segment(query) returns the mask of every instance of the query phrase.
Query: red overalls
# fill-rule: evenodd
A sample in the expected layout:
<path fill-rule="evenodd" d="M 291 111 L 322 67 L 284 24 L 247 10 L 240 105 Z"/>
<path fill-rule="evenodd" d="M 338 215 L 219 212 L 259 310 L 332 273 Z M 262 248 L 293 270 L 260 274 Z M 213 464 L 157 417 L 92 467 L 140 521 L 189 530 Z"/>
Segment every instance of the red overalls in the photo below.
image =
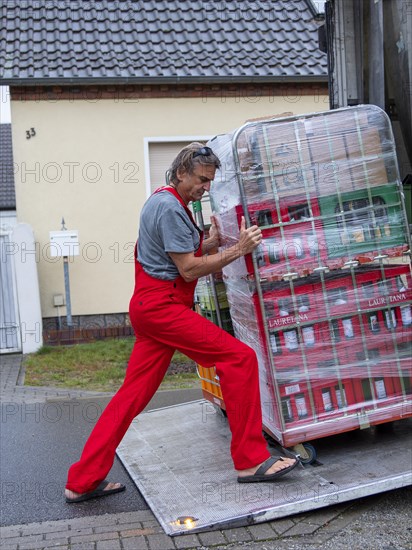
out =
<path fill-rule="evenodd" d="M 231 454 L 235 468 L 239 470 L 258 465 L 270 456 L 263 436 L 257 360 L 253 350 L 192 310 L 196 282 L 187 283 L 180 276 L 173 280 L 159 280 L 146 274 L 136 259 L 135 270 L 135 290 L 130 302 L 130 319 L 136 335 L 136 340 L 128 365 L 124 382 L 103 412 L 84 447 L 80 460 L 69 469 L 66 488 L 78 493 L 88 492 L 96 488 L 106 477 L 113 464 L 116 449 L 132 421 L 148 404 L 164 377 L 176 349 L 204 367 L 215 365 L 227 410 L 227 416 L 232 435 Z M 191 219 L 195 224 L 190 212 L 176 191 L 165 187 L 181 202 Z M 201 256 L 202 235 L 200 245 L 196 256 Z"/>

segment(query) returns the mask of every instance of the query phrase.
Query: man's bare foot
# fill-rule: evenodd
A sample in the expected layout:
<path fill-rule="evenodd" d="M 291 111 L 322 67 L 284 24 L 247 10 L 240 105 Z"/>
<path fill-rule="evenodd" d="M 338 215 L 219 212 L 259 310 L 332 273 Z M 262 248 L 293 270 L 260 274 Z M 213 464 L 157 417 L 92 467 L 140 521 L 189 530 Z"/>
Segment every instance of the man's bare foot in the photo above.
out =
<path fill-rule="evenodd" d="M 99 485 L 95 490 L 84 493 L 78 493 L 70 490 L 66 488 L 65 491 L 66 502 L 71 503 L 81 502 L 87 500 L 94 498 L 101 497 L 120 492 L 125 490 L 125 486 L 120 483 L 112 483 L 105 480 L 99 484 Z"/>
<path fill-rule="evenodd" d="M 281 457 L 264 472 L 264 475 L 268 475 L 275 474 L 281 471 L 281 470 L 288 469 L 298 461 L 296 459 L 285 457 Z M 249 476 L 253 476 L 257 471 L 265 462 L 264 462 L 254 467 L 247 469 L 241 470 L 237 470 L 239 479 L 240 478 Z"/>

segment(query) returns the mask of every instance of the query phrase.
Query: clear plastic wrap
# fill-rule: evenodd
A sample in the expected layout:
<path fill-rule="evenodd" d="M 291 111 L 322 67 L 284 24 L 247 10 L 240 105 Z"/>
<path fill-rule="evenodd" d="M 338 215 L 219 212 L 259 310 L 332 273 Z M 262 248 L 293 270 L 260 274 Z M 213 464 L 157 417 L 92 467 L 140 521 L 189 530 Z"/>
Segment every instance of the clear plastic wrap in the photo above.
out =
<path fill-rule="evenodd" d="M 248 123 L 234 133 L 212 139 L 208 144 L 221 159 L 222 169 L 212 185 L 211 204 L 221 231 L 223 248 L 237 242 L 241 217 L 262 229 L 263 243 L 254 253 L 224 267 L 223 274 L 234 333 L 255 350 L 258 356 L 263 418 L 265 430 L 286 446 L 356 428 L 407 417 L 412 414 L 411 364 L 412 312 L 411 244 L 391 127 L 387 115 L 376 106 L 361 106 L 327 112 Z M 225 407 L 213 369 L 202 369 L 203 384 L 213 379 L 213 387 L 204 392 L 207 397 Z"/>

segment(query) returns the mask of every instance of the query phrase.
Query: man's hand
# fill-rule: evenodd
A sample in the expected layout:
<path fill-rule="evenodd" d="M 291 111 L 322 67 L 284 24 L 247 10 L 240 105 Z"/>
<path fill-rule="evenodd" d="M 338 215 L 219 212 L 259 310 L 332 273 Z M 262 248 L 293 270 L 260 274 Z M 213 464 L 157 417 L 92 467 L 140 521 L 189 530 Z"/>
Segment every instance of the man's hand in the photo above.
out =
<path fill-rule="evenodd" d="M 211 216 L 211 226 L 208 233 L 208 238 L 203 241 L 202 248 L 202 254 L 216 253 L 218 248 L 220 244 L 220 236 L 218 227 L 214 216 Z"/>
<path fill-rule="evenodd" d="M 239 240 L 239 244 L 240 250 L 243 255 L 250 253 L 261 243 L 262 239 L 262 234 L 260 229 L 257 225 L 253 225 L 246 229 L 246 224 L 244 216 L 242 216 L 240 229 Z"/>
<path fill-rule="evenodd" d="M 211 216 L 210 219 L 211 223 L 211 227 L 209 229 L 209 233 L 208 240 L 210 240 L 211 246 L 214 247 L 218 247 L 220 243 L 220 238 L 219 229 L 216 222 L 215 216 Z"/>

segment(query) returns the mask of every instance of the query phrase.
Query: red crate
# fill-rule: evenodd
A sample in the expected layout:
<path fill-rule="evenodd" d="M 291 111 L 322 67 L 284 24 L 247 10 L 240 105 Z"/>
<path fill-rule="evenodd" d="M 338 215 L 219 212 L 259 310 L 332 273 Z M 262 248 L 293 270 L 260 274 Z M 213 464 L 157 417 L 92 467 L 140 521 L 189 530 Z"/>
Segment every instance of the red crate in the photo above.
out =
<path fill-rule="evenodd" d="M 263 200 L 258 203 L 248 204 L 248 211 L 250 219 L 252 225 L 258 225 L 265 232 L 265 227 L 270 226 L 276 223 L 278 218 L 276 211 L 276 202 L 273 200 Z M 238 214 L 240 217 L 238 215 L 238 220 L 240 223 L 240 218 L 243 214 L 243 210 L 241 206 L 237 207 Z"/>
<path fill-rule="evenodd" d="M 316 285 L 312 282 L 305 282 L 302 284 L 294 284 L 293 288 L 294 300 L 292 295 L 292 291 L 289 284 L 284 284 L 275 290 L 267 291 L 263 293 L 263 299 L 266 317 L 268 321 L 269 328 L 274 329 L 282 328 L 299 321 L 304 323 L 317 321 L 320 317 L 321 311 L 318 301 L 322 296 L 316 293 Z"/>
<path fill-rule="evenodd" d="M 290 427 L 302 424 L 307 423 L 309 419 L 313 419 L 313 414 L 310 402 L 307 383 L 298 379 L 279 384 L 279 388 L 281 400 L 281 406 L 284 420 L 286 425 Z"/>
<path fill-rule="evenodd" d="M 337 378 L 332 379 L 321 379 L 312 381 L 312 388 L 315 404 L 316 415 L 319 419 L 324 420 L 338 416 L 346 415 L 349 410 L 356 404 L 352 383 L 350 379 L 343 379 L 339 382 Z"/>
<path fill-rule="evenodd" d="M 305 326 L 301 327 L 302 337 L 305 337 L 304 329 L 312 329 L 311 340 L 313 336 L 314 341 L 313 345 L 308 346 L 303 343 L 303 348 L 305 355 L 307 367 L 311 370 L 319 370 L 323 373 L 322 376 L 326 376 L 328 372 L 336 371 L 336 361 L 333 352 L 333 348 L 331 344 L 331 337 L 329 325 L 325 322 L 319 322 L 309 326 Z"/>
<path fill-rule="evenodd" d="M 320 362 L 323 364 L 334 364 L 332 349 L 329 342 L 322 336 L 322 328 L 326 323 L 314 323 L 316 324 L 299 327 L 293 326 L 279 330 L 269 330 L 270 346 L 275 365 L 275 370 L 280 371 L 286 369 L 302 370 L 305 366 L 312 370 L 318 368 Z"/>
<path fill-rule="evenodd" d="M 355 391 L 355 398 L 360 408 L 371 409 L 377 407 L 386 407 L 402 399 L 401 387 L 399 381 L 399 377 L 391 376 L 386 376 L 372 370 L 369 377 L 366 373 L 358 378 L 353 379 L 353 384 Z"/>
<path fill-rule="evenodd" d="M 284 200 L 280 202 L 281 216 L 281 221 L 285 224 L 283 227 L 284 231 L 282 240 L 283 246 L 281 260 L 287 258 L 292 262 L 294 267 L 300 264 L 306 264 L 305 267 L 312 263 L 314 268 L 319 265 L 319 259 L 326 260 L 326 246 L 323 229 L 323 225 L 320 219 L 320 210 L 318 201 L 315 197 L 309 199 L 304 196 L 293 198 L 293 200 Z M 309 219 L 314 219 L 313 224 Z"/>
<path fill-rule="evenodd" d="M 317 198 L 304 196 L 280 199 L 278 209 L 275 201 L 263 201 L 248 205 L 248 211 L 251 223 L 261 227 L 263 239 L 262 244 L 256 253 L 258 265 L 261 277 L 280 279 L 291 267 L 301 275 L 309 275 L 320 263 L 324 264 L 327 259 L 327 250 L 322 223 L 320 219 L 320 210 Z M 251 255 L 247 255 L 245 259 L 248 272 L 253 275 L 253 263 Z M 239 204 L 236 208 L 238 224 L 240 228 L 241 218 L 244 214 L 243 207 Z M 339 267 L 344 263 L 340 260 Z"/>
<path fill-rule="evenodd" d="M 353 294 L 353 282 L 350 274 L 346 273 L 342 274 L 335 274 L 332 276 L 325 278 L 326 296 L 323 301 L 323 315 L 327 316 L 329 311 L 329 316 L 341 316 L 347 314 L 353 314 L 356 310 L 355 302 Z M 322 295 L 322 289 L 319 283 L 315 291 L 321 295 Z"/>
<path fill-rule="evenodd" d="M 358 270 L 355 275 L 356 279 L 356 283 L 359 289 L 359 294 L 360 309 L 365 310 L 395 306 L 412 300 L 412 287 L 411 274 L 409 266 L 392 266 L 388 265 L 382 270 L 379 268 L 370 268 L 366 271 Z M 410 323 L 412 323 L 411 317 Z"/>
<path fill-rule="evenodd" d="M 406 303 L 412 301 L 412 284 L 409 266 L 385 266 L 384 270 L 374 267 L 366 269 L 360 268 L 355 270 L 355 289 L 352 274 L 348 272 L 335 272 L 325 277 L 326 301 L 323 297 L 321 282 L 314 284 L 313 291 L 317 296 L 318 311 L 321 316 L 339 316 L 352 313 L 374 309 L 382 309 Z M 412 315 L 408 321 L 412 325 Z"/>
<path fill-rule="evenodd" d="M 411 333 L 412 325 L 404 326 L 402 322 L 402 315 L 400 307 L 393 308 L 375 311 L 363 315 L 363 323 L 364 323 L 367 348 L 379 348 L 382 355 L 393 355 L 402 352 L 403 347 L 410 350 L 411 340 Z M 409 308 L 411 306 L 404 306 Z"/>

